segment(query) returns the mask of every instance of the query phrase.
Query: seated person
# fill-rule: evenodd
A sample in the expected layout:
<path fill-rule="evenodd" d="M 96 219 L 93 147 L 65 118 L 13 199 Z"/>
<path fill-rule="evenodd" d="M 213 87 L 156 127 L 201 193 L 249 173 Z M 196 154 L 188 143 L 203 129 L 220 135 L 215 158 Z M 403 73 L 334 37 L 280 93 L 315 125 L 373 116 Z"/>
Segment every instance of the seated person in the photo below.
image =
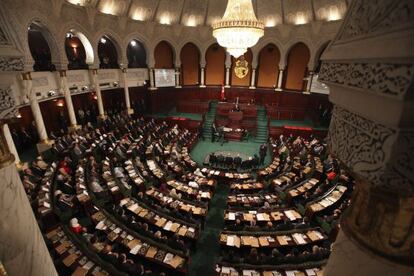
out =
<path fill-rule="evenodd" d="M 70 229 L 73 233 L 78 234 L 82 234 L 80 233 L 85 232 L 85 230 L 79 223 L 77 218 L 72 218 L 70 221 Z"/>

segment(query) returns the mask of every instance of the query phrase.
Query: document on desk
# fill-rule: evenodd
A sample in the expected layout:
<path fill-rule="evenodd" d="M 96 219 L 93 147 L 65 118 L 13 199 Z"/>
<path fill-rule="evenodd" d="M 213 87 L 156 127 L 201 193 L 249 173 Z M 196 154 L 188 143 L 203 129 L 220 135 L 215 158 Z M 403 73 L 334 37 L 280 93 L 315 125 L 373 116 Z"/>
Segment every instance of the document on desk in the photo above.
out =
<path fill-rule="evenodd" d="M 236 214 L 232 212 L 228 213 L 228 220 L 234 220 L 237 218 L 235 216 Z"/>
<path fill-rule="evenodd" d="M 291 210 L 286 210 L 288 211 L 284 211 L 285 215 L 289 218 L 289 220 L 293 221 L 297 219 L 296 218 L 294 214 Z"/>
<path fill-rule="evenodd" d="M 293 238 L 297 244 L 305 244 L 307 243 L 302 236 L 302 234 L 300 233 L 296 233 L 292 235 Z"/>

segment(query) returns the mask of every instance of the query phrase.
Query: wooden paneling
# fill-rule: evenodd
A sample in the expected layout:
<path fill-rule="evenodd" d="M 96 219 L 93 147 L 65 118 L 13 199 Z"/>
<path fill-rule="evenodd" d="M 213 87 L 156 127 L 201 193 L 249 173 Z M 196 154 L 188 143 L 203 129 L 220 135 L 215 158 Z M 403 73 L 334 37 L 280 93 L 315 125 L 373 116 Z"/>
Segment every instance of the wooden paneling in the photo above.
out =
<path fill-rule="evenodd" d="M 225 78 L 225 64 L 226 54 L 224 48 L 223 48 L 217 44 L 212 44 L 208 49 L 206 53 L 206 66 L 205 70 L 206 80 L 205 79 L 206 85 L 219 85 L 224 84 Z"/>
<path fill-rule="evenodd" d="M 199 68 L 200 54 L 199 50 L 195 45 L 191 43 L 187 43 L 181 50 L 180 56 L 181 62 L 181 75 L 182 85 L 195 85 L 199 84 L 199 73 L 200 69 Z"/>
<path fill-rule="evenodd" d="M 154 52 L 155 64 L 155 68 L 162 69 L 169 69 L 174 68 L 174 54 L 172 48 L 167 42 L 163 41 L 161 41 L 155 48 Z"/>
<path fill-rule="evenodd" d="M 306 75 L 307 68 L 310 56 L 310 52 L 307 46 L 303 43 L 297 43 L 290 49 L 288 57 L 286 74 L 285 77 L 285 88 L 290 90 L 303 91 L 305 83 L 304 78 Z"/>
<path fill-rule="evenodd" d="M 246 76 L 240 79 L 240 78 L 236 76 L 234 69 L 236 66 L 236 62 L 242 58 L 240 58 L 236 59 L 232 57 L 231 76 L 231 84 L 232 86 L 249 87 L 250 85 L 251 78 L 252 64 L 253 55 L 251 49 L 247 49 L 249 50 L 244 54 L 244 58 L 248 63 L 248 70 L 249 70 Z"/>
<path fill-rule="evenodd" d="M 279 72 L 280 52 L 278 48 L 274 44 L 269 44 L 262 49 L 259 54 L 259 61 L 257 75 L 258 73 L 257 83 L 257 87 L 263 87 L 272 88 L 277 85 L 278 76 Z"/>

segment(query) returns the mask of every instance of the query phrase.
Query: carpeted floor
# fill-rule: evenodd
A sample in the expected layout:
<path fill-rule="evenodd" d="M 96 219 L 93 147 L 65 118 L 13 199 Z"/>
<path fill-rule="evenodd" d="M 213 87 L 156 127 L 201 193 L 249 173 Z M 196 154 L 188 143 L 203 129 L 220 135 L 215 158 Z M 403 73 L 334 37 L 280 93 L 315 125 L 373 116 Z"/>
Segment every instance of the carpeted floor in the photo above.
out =
<path fill-rule="evenodd" d="M 219 235 L 224 226 L 224 214 L 227 207 L 227 197 L 230 189 L 228 185 L 219 183 L 212 199 L 210 202 L 209 210 L 195 250 L 191 252 L 189 270 L 189 275 L 214 275 L 214 271 L 215 265 L 218 261 L 220 249 L 219 240 Z M 244 142 L 234 142 L 230 141 L 222 145 L 218 142 L 212 143 L 211 140 L 200 140 L 192 150 L 190 153 L 192 159 L 202 166 L 203 166 L 204 157 L 212 152 L 221 151 L 226 151 L 239 152 L 246 155 L 251 156 L 255 154 L 259 155 L 259 151 L 260 143 L 253 142 L 253 137 L 252 141 Z M 263 166 L 266 166 L 271 162 L 270 151 L 268 152 Z"/>
<path fill-rule="evenodd" d="M 206 156 L 213 152 L 220 151 L 225 151 L 238 152 L 244 155 L 251 156 L 255 154 L 259 157 L 259 148 L 261 144 L 251 141 L 252 139 L 247 142 L 232 142 L 234 141 L 225 142 L 222 146 L 220 142 L 216 142 L 212 143 L 211 140 L 204 139 L 206 140 L 199 140 L 195 147 L 194 147 L 190 153 L 190 155 L 194 161 L 198 163 L 198 165 L 202 167 Z M 269 149 L 264 162 L 264 167 L 270 163 L 271 159 Z"/>
<path fill-rule="evenodd" d="M 203 120 L 202 119 L 202 114 L 190 113 L 177 112 L 175 108 L 167 112 L 161 113 L 156 113 L 150 116 L 152 116 L 157 118 L 176 117 L 181 117 L 199 121 Z"/>

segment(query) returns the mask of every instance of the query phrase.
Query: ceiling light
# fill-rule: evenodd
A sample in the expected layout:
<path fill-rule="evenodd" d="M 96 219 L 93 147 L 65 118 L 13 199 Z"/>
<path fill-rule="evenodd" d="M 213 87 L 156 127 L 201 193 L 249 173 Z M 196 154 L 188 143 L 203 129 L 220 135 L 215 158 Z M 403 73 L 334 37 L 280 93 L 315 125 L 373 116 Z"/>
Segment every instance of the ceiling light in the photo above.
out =
<path fill-rule="evenodd" d="M 307 23 L 307 18 L 303 12 L 298 12 L 295 19 L 295 25 L 302 25 Z"/>
<path fill-rule="evenodd" d="M 265 22 L 265 26 L 268 27 L 272 27 L 276 26 L 276 20 L 273 18 L 268 18 Z"/>
<path fill-rule="evenodd" d="M 329 21 L 333 21 L 341 19 L 340 13 L 339 13 L 338 9 L 330 9 L 327 19 Z"/>
<path fill-rule="evenodd" d="M 192 15 L 188 18 L 187 23 L 186 25 L 192 27 L 198 26 L 197 25 L 196 20 L 194 16 Z"/>
<path fill-rule="evenodd" d="M 237 58 L 244 54 L 247 50 L 247 48 L 253 47 L 264 34 L 264 26 L 263 22 L 257 20 L 252 4 L 251 0 L 229 0 L 224 14 L 223 18 L 217 22 L 212 24 L 213 30 L 213 35 L 217 40 L 217 42 L 229 52 L 233 57 Z"/>
<path fill-rule="evenodd" d="M 131 17 L 133 20 L 144 21 L 145 19 L 145 12 L 143 8 L 137 8 L 133 14 L 132 13 Z"/>
<path fill-rule="evenodd" d="M 160 23 L 164 25 L 169 25 L 171 24 L 171 20 L 169 15 L 167 14 L 163 15 L 160 19 Z"/>
<path fill-rule="evenodd" d="M 100 39 L 100 41 L 103 45 L 104 44 L 108 41 L 103 37 Z"/>
<path fill-rule="evenodd" d="M 135 47 L 137 44 L 138 43 L 134 40 L 133 39 L 130 43 L 132 47 Z"/>

